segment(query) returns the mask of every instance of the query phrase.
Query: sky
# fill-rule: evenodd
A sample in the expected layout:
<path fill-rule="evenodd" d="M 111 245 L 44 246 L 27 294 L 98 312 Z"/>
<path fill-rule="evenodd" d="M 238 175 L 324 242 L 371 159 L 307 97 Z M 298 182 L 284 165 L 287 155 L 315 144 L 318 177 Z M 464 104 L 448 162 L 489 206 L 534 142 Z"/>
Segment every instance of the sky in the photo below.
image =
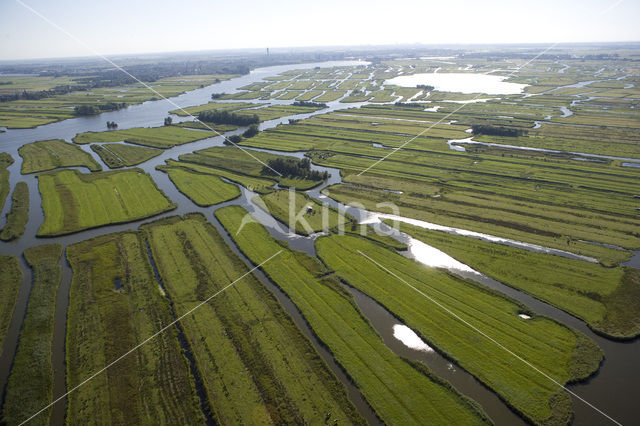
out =
<path fill-rule="evenodd" d="M 86 56 L 165 52 L 269 47 L 273 51 L 283 47 L 411 44 L 530 43 L 640 41 L 640 0 L 513 0 L 509 1 L 489 0 L 393 0 L 324 0 L 320 2 L 281 0 L 262 1 L 248 0 L 185 0 L 179 1 L 147 0 L 0 0 L 0 60 Z M 25 7 L 21 2 L 35 10 L 60 28 L 56 27 Z"/>

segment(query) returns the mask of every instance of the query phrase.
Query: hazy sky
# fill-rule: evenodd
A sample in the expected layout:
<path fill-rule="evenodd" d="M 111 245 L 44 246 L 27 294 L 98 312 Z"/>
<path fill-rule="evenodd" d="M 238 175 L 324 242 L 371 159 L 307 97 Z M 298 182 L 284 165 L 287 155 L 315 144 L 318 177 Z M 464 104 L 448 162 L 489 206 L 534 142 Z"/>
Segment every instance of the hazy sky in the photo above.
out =
<path fill-rule="evenodd" d="M 283 0 L 261 1 L 248 0 L 222 1 L 214 0 L 152 1 L 130 0 L 21 0 L 102 54 L 114 54 L 255 47 L 270 47 L 416 43 L 484 43 L 630 41 L 640 41 L 640 0 L 532 0 L 527 1 L 467 0 L 411 0 L 379 1 L 325 0 L 316 2 Z M 43 20 L 14 0 L 0 0 L 0 60 L 44 57 L 91 56 L 92 52 Z"/>

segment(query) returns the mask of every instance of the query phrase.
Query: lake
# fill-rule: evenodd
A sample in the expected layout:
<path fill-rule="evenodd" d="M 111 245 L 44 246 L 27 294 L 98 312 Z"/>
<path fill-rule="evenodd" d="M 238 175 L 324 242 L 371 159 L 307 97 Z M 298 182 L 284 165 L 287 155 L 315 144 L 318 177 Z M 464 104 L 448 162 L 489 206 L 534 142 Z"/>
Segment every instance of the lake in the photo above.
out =
<path fill-rule="evenodd" d="M 402 86 L 403 87 L 415 87 L 418 85 L 429 85 L 434 86 L 436 90 L 452 92 L 473 93 L 500 94 L 521 94 L 527 85 L 507 82 L 503 81 L 508 77 L 494 75 L 467 73 L 421 73 L 416 74 L 396 77 L 385 81 L 385 84 Z"/>

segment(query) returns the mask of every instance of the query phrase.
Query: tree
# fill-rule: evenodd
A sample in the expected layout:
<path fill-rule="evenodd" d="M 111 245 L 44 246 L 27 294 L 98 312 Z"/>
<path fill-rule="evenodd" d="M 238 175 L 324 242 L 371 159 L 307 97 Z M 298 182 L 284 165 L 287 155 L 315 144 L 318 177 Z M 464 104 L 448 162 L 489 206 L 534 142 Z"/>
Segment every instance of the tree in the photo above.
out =
<path fill-rule="evenodd" d="M 248 129 L 244 132 L 242 136 L 245 138 L 250 138 L 258 134 L 259 133 L 259 129 L 257 124 L 251 124 Z"/>
<path fill-rule="evenodd" d="M 240 143 L 242 141 L 242 137 L 239 135 L 231 135 L 222 142 L 226 145 L 231 145 Z"/>
<path fill-rule="evenodd" d="M 169 116 L 164 119 L 164 126 L 170 126 L 172 123 L 172 118 Z"/>

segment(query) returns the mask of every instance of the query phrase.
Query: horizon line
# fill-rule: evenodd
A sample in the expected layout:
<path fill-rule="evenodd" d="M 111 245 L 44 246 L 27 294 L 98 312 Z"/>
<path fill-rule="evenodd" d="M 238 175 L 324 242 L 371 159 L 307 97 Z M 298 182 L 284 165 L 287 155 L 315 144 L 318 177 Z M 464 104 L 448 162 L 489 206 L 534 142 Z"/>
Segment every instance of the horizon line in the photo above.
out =
<path fill-rule="evenodd" d="M 344 45 L 318 45 L 296 46 L 277 46 L 222 48 L 187 50 L 148 51 L 144 52 L 103 54 L 107 57 L 118 58 L 134 58 L 143 56 L 160 55 L 166 56 L 175 55 L 189 55 L 213 53 L 236 52 L 257 53 L 269 49 L 269 54 L 288 53 L 299 53 L 312 50 L 323 51 L 346 49 L 352 50 L 359 49 L 404 48 L 440 48 L 454 50 L 451 48 L 470 46 L 478 47 L 485 46 L 509 46 L 513 47 L 520 46 L 540 46 L 548 43 L 542 42 L 503 42 L 433 43 L 429 44 L 421 43 L 364 44 Z M 77 60 L 87 60 L 100 59 L 99 55 L 85 55 L 83 56 L 69 56 L 29 57 L 9 59 L 0 59 L 0 64 L 36 61 Z M 595 45 L 640 44 L 640 40 L 596 41 L 574 41 L 560 42 L 553 50 L 579 45 L 586 46 Z"/>

